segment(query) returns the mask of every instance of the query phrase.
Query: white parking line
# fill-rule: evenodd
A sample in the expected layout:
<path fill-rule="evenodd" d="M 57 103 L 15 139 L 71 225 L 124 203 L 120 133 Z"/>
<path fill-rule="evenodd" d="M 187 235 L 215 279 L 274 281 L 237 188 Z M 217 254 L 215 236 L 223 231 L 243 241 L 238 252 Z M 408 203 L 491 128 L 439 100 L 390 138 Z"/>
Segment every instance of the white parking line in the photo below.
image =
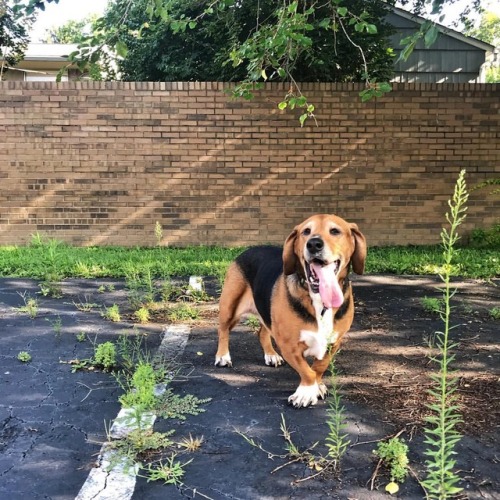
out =
<path fill-rule="evenodd" d="M 97 462 L 98 466 L 91 471 L 75 500 L 128 500 L 132 497 L 135 488 L 138 465 L 127 463 L 116 450 L 110 448 L 107 442 L 102 447 Z M 190 327 L 186 325 L 170 325 L 164 331 L 162 341 L 157 354 L 168 360 L 174 359 L 182 354 L 186 345 L 190 331 Z M 110 430 L 110 436 L 116 440 L 124 437 L 137 427 L 137 418 L 131 417 L 131 413 L 135 413 L 133 409 L 126 409 L 122 408 L 113 423 Z M 141 428 L 151 428 L 154 424 L 156 417 L 152 412 L 145 412 L 141 417 Z M 161 388 L 165 391 L 165 385 Z"/>

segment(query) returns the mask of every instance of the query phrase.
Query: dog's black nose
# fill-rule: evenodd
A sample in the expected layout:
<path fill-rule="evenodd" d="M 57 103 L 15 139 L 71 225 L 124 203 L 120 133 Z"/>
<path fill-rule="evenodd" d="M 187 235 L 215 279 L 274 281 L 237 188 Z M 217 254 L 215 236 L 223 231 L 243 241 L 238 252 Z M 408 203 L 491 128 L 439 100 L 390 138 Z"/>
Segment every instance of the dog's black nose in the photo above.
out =
<path fill-rule="evenodd" d="M 324 243 L 322 239 L 318 237 L 314 237 L 310 239 L 309 239 L 306 245 L 307 246 L 307 250 L 313 255 L 318 253 L 321 252 L 324 247 Z"/>

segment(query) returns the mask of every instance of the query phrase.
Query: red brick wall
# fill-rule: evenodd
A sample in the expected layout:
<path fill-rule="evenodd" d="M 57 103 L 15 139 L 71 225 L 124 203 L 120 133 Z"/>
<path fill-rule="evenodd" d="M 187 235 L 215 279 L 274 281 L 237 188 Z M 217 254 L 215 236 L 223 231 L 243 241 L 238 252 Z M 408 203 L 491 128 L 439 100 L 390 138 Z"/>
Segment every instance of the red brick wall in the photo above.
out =
<path fill-rule="evenodd" d="M 232 101 L 223 91 L 225 83 L 125 83 L 69 82 L 64 84 L 0 82 L 0 244 L 20 244 L 28 241 L 35 231 L 79 245 L 111 244 L 153 245 L 155 221 L 162 223 L 165 245 L 200 244 L 244 245 L 265 242 L 281 243 L 294 225 L 313 213 L 331 212 L 358 223 L 372 245 L 437 243 L 448 199 L 460 169 L 467 168 L 469 186 L 500 175 L 500 85 L 439 84 L 427 85 L 398 84 L 390 94 L 374 102 L 360 103 L 358 84 L 303 84 L 302 90 L 316 106 L 317 125 L 311 120 L 300 129 L 297 113 L 275 108 L 287 89 L 280 85 L 267 85 L 253 101 Z M 465 233 L 475 227 L 488 227 L 500 219 L 500 200 L 485 189 L 472 192 Z"/>

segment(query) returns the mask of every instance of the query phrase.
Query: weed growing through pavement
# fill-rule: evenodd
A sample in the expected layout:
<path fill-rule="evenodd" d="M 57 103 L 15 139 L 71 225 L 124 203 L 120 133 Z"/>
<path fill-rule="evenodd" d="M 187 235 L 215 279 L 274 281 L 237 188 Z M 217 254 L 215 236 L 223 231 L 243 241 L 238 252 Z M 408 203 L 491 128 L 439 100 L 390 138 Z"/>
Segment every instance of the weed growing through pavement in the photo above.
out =
<path fill-rule="evenodd" d="M 373 452 L 379 459 L 379 464 L 376 469 L 382 464 L 387 470 L 390 477 L 390 481 L 386 486 L 385 490 L 391 494 L 396 493 L 399 489 L 398 483 L 403 483 L 407 476 L 409 468 L 408 447 L 402 440 L 397 437 L 393 437 L 387 441 L 382 441 L 378 443 L 377 449 Z"/>
<path fill-rule="evenodd" d="M 449 352 L 458 345 L 450 342 L 449 335 L 452 328 L 450 324 L 451 314 L 451 299 L 456 291 L 451 289 L 451 273 L 453 261 L 457 253 L 455 246 L 459 238 L 458 229 L 466 217 L 466 205 L 468 197 L 465 180 L 465 170 L 462 170 L 456 183 L 453 197 L 448 203 L 450 210 L 445 216 L 450 228 L 443 228 L 441 235 L 444 263 L 443 267 L 444 271 L 440 276 L 444 285 L 442 289 L 443 297 L 443 307 L 439 313 L 444 325 L 443 332 L 437 332 L 436 341 L 439 354 L 430 358 L 438 367 L 439 372 L 431 375 L 434 387 L 428 391 L 433 401 L 429 406 L 432 414 L 426 418 L 425 437 L 425 443 L 430 446 L 425 450 L 427 475 L 422 483 L 427 490 L 429 498 L 443 500 L 457 495 L 462 489 L 458 485 L 460 478 L 453 470 L 455 466 L 455 446 L 461 438 L 455 427 L 461 420 L 456 399 L 457 377 L 453 376 L 450 366 L 455 356 Z"/>
<path fill-rule="evenodd" d="M 84 332 L 79 332 L 81 333 L 76 334 L 76 340 L 81 343 L 86 341 L 87 337 L 86 333 Z"/>
<path fill-rule="evenodd" d="M 78 301 L 80 302 L 73 301 L 73 305 L 80 311 L 84 312 L 88 312 L 100 306 L 96 303 L 94 303 L 90 302 L 90 298 L 89 296 L 85 296 L 83 301 Z"/>
<path fill-rule="evenodd" d="M 32 356 L 27 352 L 26 351 L 22 351 L 18 353 L 17 358 L 20 361 L 24 363 L 27 363 L 31 361 L 32 360 Z"/>
<path fill-rule="evenodd" d="M 430 297 L 424 296 L 421 300 L 421 304 L 423 308 L 427 313 L 438 314 L 442 311 L 443 307 L 443 299 L 434 297 Z"/>
<path fill-rule="evenodd" d="M 167 315 L 168 320 L 172 322 L 179 322 L 192 320 L 196 320 L 200 318 L 200 313 L 199 309 L 188 303 L 179 303 L 169 308 Z"/>
<path fill-rule="evenodd" d="M 189 394 L 182 396 L 177 395 L 168 387 L 165 392 L 157 398 L 156 409 L 159 416 L 166 419 L 170 418 L 185 421 L 187 415 L 195 416 L 206 411 L 200 406 L 211 401 L 211 398 L 200 399 L 193 395 Z"/>
<path fill-rule="evenodd" d="M 50 323 L 55 335 L 55 336 L 58 341 L 61 337 L 62 333 L 62 320 L 60 316 L 57 316 L 56 318 L 52 320 L 48 318 L 45 319 Z"/>
<path fill-rule="evenodd" d="M 136 311 L 134 313 L 134 317 L 139 323 L 144 324 L 149 322 L 150 318 L 150 314 L 149 309 L 143 306 Z"/>
<path fill-rule="evenodd" d="M 155 286 L 152 268 L 152 264 L 147 264 L 141 267 L 138 267 L 131 264 L 127 267 L 126 278 L 126 286 L 128 290 L 128 299 L 132 308 L 137 309 L 143 306 L 148 305 L 153 303 L 155 298 Z"/>
<path fill-rule="evenodd" d="M 337 471 L 340 467 L 340 460 L 347 450 L 350 443 L 347 433 L 345 432 L 346 424 L 346 412 L 341 400 L 340 387 L 339 387 L 337 374 L 335 370 L 335 356 L 333 356 L 330 365 L 330 384 L 327 417 L 327 424 L 329 431 L 325 441 L 328 451 L 328 458 L 333 461 L 334 467 Z"/>
<path fill-rule="evenodd" d="M 182 479 L 185 473 L 185 467 L 192 462 L 192 459 L 182 463 L 176 460 L 177 455 L 173 453 L 170 457 L 166 457 L 165 462 L 160 460 L 152 464 L 148 464 L 146 471 L 146 477 L 148 481 L 162 481 L 166 484 L 172 484 L 178 486 L 182 485 Z"/>
<path fill-rule="evenodd" d="M 253 315 L 250 315 L 245 319 L 244 324 L 250 328 L 255 331 L 257 331 L 260 329 L 261 325 L 260 321 L 257 317 Z"/>
<path fill-rule="evenodd" d="M 490 308 L 489 313 L 490 317 L 495 320 L 500 320 L 500 307 L 495 307 L 491 309 Z"/>
<path fill-rule="evenodd" d="M 111 371 L 117 364 L 117 357 L 116 348 L 113 342 L 108 341 L 101 344 L 96 345 L 94 354 L 93 361 L 94 366 L 100 367 L 105 371 Z"/>
<path fill-rule="evenodd" d="M 113 322 L 118 322 L 122 319 L 121 318 L 119 307 L 117 304 L 113 304 L 113 305 L 106 308 L 102 314 L 104 318 Z"/>
<path fill-rule="evenodd" d="M 18 292 L 18 294 L 22 297 L 25 305 L 18 308 L 17 309 L 19 312 L 28 314 L 28 316 L 32 319 L 36 318 L 39 309 L 38 302 L 36 298 L 32 297 L 26 292 L 22 293 Z"/>
<path fill-rule="evenodd" d="M 193 437 L 190 432 L 189 437 L 183 437 L 180 441 L 176 442 L 176 446 L 180 449 L 184 449 L 185 451 L 192 452 L 199 450 L 204 442 L 204 436 L 198 437 Z"/>

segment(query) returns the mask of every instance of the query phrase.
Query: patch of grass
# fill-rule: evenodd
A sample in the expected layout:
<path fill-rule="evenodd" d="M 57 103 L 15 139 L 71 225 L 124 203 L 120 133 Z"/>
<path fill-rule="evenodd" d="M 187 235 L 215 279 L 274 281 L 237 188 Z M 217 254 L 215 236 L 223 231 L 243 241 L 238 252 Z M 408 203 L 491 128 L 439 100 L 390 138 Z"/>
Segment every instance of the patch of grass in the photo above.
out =
<path fill-rule="evenodd" d="M 0 246 L 0 277 L 27 277 L 43 279 L 47 276 L 47 262 L 50 262 L 50 270 L 56 272 L 59 279 L 70 277 L 98 278 L 102 277 L 125 278 L 131 267 L 137 269 L 149 266 L 152 277 L 197 275 L 217 277 L 222 286 L 227 268 L 234 258 L 242 252 L 244 248 L 231 248 L 196 246 L 183 248 L 167 247 L 74 247 L 58 242 L 52 250 L 46 240 L 40 236 L 41 244 L 22 246 Z M 369 247 L 366 269 L 367 273 L 412 274 L 417 275 L 433 274 L 442 267 L 442 248 L 438 245 L 432 246 L 415 246 Z M 467 278 L 480 278 L 489 279 L 500 275 L 500 261 L 497 248 L 488 244 L 481 248 L 474 248 L 470 246 L 457 248 L 457 254 L 451 270 L 451 275 Z M 57 258 L 53 258 L 56 252 Z"/>

